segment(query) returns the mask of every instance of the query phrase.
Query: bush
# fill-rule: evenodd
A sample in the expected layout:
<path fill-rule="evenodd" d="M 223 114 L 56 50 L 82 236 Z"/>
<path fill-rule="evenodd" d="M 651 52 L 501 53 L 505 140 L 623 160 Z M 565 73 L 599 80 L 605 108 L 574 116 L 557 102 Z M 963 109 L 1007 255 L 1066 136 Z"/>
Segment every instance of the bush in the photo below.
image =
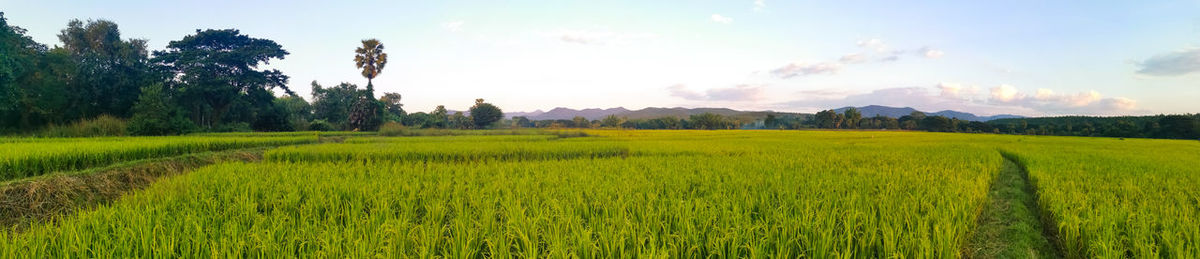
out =
<path fill-rule="evenodd" d="M 235 123 L 226 123 L 215 126 L 212 130 L 214 132 L 252 132 L 253 130 L 249 123 L 241 122 L 237 122 Z"/>
<path fill-rule="evenodd" d="M 129 123 L 128 128 L 129 133 L 135 135 L 172 135 L 186 133 L 195 128 L 195 125 L 181 114 L 176 107 L 171 104 L 168 98 L 163 92 L 162 86 L 157 84 L 142 87 L 138 102 L 133 108 L 133 116 Z"/>
<path fill-rule="evenodd" d="M 407 130 L 402 124 L 395 122 L 387 122 L 380 126 L 378 130 L 378 134 L 382 136 L 401 136 L 406 134 Z"/>
<path fill-rule="evenodd" d="M 308 129 L 308 130 L 313 131 L 331 131 L 335 130 L 335 127 L 327 121 L 318 119 L 319 120 L 314 120 L 309 124 Z"/>
<path fill-rule="evenodd" d="M 122 136 L 126 135 L 126 128 L 128 123 L 122 119 L 107 115 L 102 115 L 95 118 L 82 120 L 66 126 L 50 125 L 37 135 L 41 137 L 89 137 L 112 136 Z"/>

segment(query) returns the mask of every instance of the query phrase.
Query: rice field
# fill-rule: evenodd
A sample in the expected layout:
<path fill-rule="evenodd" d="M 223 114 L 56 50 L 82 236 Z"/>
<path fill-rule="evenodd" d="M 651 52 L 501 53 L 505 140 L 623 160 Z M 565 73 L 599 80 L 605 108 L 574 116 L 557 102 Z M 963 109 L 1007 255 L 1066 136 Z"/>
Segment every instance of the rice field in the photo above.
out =
<path fill-rule="evenodd" d="M 990 197 L 988 190 L 1009 158 L 1026 169 L 1051 240 L 1058 256 L 1073 258 L 1193 258 L 1200 254 L 1200 193 L 1195 187 L 1200 177 L 1200 142 L 1183 141 L 864 131 L 588 131 L 584 134 L 531 134 L 527 133 L 394 137 L 347 135 L 343 143 L 284 146 L 267 151 L 262 162 L 218 164 L 164 179 L 107 205 L 61 217 L 28 229 L 0 233 L 0 257 L 326 257 L 451 258 L 570 257 L 593 258 L 633 257 L 874 258 L 960 258 L 979 226 L 978 219 Z M 268 139 L 309 143 L 316 139 L 303 137 L 230 135 L 178 137 L 178 141 Z M 57 150 L 61 142 L 5 142 L 36 150 Z M 91 152 L 119 152 L 114 148 L 59 151 L 84 157 Z M 89 145 L 117 147 L 99 139 Z"/>
<path fill-rule="evenodd" d="M 289 145 L 317 142 L 317 138 L 313 135 L 298 136 L 266 137 L 207 137 L 197 136 L 175 137 L 122 137 L 100 138 L 36 138 L 10 139 L 6 142 L 0 141 L 0 181 L 36 176 L 57 171 L 77 170 L 106 165 L 124 161 L 171 156 L 199 152 L 255 147 Z"/>

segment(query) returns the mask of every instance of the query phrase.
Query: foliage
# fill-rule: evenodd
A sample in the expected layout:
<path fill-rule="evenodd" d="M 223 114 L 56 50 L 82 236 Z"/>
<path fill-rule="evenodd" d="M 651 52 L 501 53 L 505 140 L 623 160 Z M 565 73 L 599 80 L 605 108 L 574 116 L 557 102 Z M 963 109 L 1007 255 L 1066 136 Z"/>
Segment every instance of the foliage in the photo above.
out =
<path fill-rule="evenodd" d="M 387 122 L 380 126 L 378 131 L 377 131 L 380 136 L 400 136 L 405 135 L 406 128 L 402 124 L 395 122 Z"/>
<path fill-rule="evenodd" d="M 355 58 L 356 67 L 362 70 L 361 74 L 369 80 L 368 89 L 373 89 L 371 81 L 380 74 L 387 63 L 387 54 L 383 52 L 385 47 L 376 39 L 368 39 L 362 41 L 362 47 L 357 48 L 355 51 Z"/>
<path fill-rule="evenodd" d="M 268 39 L 252 38 L 235 29 L 210 30 L 197 30 L 195 34 L 186 36 L 180 40 L 170 42 L 164 51 L 155 51 L 153 61 L 166 71 L 171 72 L 169 87 L 178 96 L 179 104 L 187 110 L 191 119 L 199 126 L 210 129 L 224 123 L 251 123 L 255 121 L 254 113 L 261 110 L 274 108 L 273 101 L 274 97 L 269 90 L 278 88 L 293 95 L 286 85 L 288 77 L 276 69 L 258 70 L 259 65 L 269 64 L 272 59 L 281 59 L 290 54 L 278 44 Z M 231 113 L 242 113 L 235 116 L 230 116 Z M 226 121 L 227 117 L 238 118 Z"/>
<path fill-rule="evenodd" d="M 163 92 L 163 86 L 155 84 L 142 87 L 139 99 L 133 110 L 134 114 L 128 126 L 129 134 L 136 135 L 174 135 L 188 132 L 193 126 L 190 121 L 183 117 L 177 106 L 172 105 L 168 98 Z"/>
<path fill-rule="evenodd" d="M 92 117 L 102 114 L 110 114 L 127 119 L 131 114 L 131 109 L 139 96 L 140 88 L 150 80 L 155 80 L 149 68 L 146 40 L 141 39 L 121 40 L 117 24 L 106 20 L 89 21 L 85 24 L 79 20 L 71 20 L 66 28 L 57 36 L 63 44 L 62 48 L 69 54 L 75 66 L 70 83 L 69 106 L 63 109 L 67 119 Z"/>
<path fill-rule="evenodd" d="M 383 105 L 383 110 L 385 113 L 386 121 L 400 121 L 406 114 L 402 107 L 404 106 L 401 102 L 401 95 L 397 93 L 385 93 L 379 100 Z"/>
<path fill-rule="evenodd" d="M 481 129 L 487 128 L 504 117 L 501 109 L 489 103 L 485 103 L 483 99 L 476 99 L 475 105 L 470 108 L 470 118 L 474 126 L 474 128 Z"/>
<path fill-rule="evenodd" d="M 333 131 L 337 129 L 334 125 L 324 120 L 318 119 L 313 121 L 308 125 L 308 130 L 315 131 Z"/>
<path fill-rule="evenodd" d="M 94 137 L 117 136 L 122 136 L 126 135 L 127 121 L 107 115 L 101 115 L 95 118 L 81 120 L 65 126 L 51 125 L 36 134 L 40 137 Z"/>

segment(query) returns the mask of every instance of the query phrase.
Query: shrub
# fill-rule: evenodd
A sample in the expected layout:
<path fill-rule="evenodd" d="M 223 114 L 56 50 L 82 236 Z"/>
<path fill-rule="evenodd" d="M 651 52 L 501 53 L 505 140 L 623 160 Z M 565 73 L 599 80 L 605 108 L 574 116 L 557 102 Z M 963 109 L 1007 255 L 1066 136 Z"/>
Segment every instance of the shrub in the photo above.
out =
<path fill-rule="evenodd" d="M 138 102 L 133 108 L 134 114 L 127 127 L 130 134 L 135 135 L 170 135 L 186 133 L 194 129 L 194 124 L 177 111 L 177 108 L 170 103 L 168 98 L 163 92 L 162 86 L 157 84 L 142 87 Z"/>
<path fill-rule="evenodd" d="M 308 130 L 313 131 L 331 131 L 335 130 L 335 127 L 327 121 L 318 119 L 319 120 L 314 120 L 309 124 L 308 129 Z"/>
<path fill-rule="evenodd" d="M 89 137 L 112 136 L 122 136 L 126 135 L 126 121 L 109 115 L 102 115 L 96 118 L 83 120 L 64 126 L 50 125 L 37 135 L 43 137 Z"/>
<path fill-rule="evenodd" d="M 214 132 L 252 132 L 253 130 L 249 123 L 241 122 L 235 123 L 226 123 L 215 126 L 212 130 Z"/>
<path fill-rule="evenodd" d="M 382 136 L 401 136 L 406 134 L 407 130 L 402 124 L 395 122 L 387 122 L 379 127 L 378 134 Z"/>

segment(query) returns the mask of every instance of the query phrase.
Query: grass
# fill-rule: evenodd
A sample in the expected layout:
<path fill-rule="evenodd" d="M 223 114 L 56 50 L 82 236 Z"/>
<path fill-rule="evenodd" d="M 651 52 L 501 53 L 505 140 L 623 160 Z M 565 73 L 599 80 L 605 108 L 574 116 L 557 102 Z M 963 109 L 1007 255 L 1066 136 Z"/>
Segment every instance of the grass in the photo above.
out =
<path fill-rule="evenodd" d="M 852 146 L 773 133 L 757 136 L 763 141 L 784 142 L 757 153 L 729 153 L 715 148 L 753 145 L 738 135 L 710 138 L 700 143 L 662 148 L 668 136 L 647 137 L 650 141 L 619 137 L 524 141 L 555 147 L 531 152 L 549 156 L 571 147 L 591 148 L 605 143 L 680 152 L 689 155 L 657 156 L 649 152 L 631 152 L 629 156 L 539 160 L 506 159 L 512 151 L 478 138 L 435 143 L 453 152 L 492 151 L 478 155 L 499 158 L 482 163 L 476 161 L 411 159 L 386 153 L 366 164 L 357 159 L 273 160 L 271 155 L 281 152 L 360 152 L 425 150 L 405 142 L 333 144 L 285 148 L 268 152 L 266 163 L 218 165 L 168 179 L 106 207 L 80 213 L 52 225 L 1 239 L 0 250 L 40 257 L 94 256 L 94 251 L 106 251 L 101 256 L 130 257 L 154 256 L 181 257 L 302 255 L 360 257 L 376 256 L 513 257 L 630 257 L 634 256 L 721 257 L 957 257 L 974 224 L 976 212 L 986 199 L 988 183 L 1003 161 L 993 150 L 963 145 L 912 145 L 901 135 L 879 138 Z"/>
<path fill-rule="evenodd" d="M 30 139 L 10 139 L 0 147 L 0 181 L 36 176 L 57 171 L 71 171 L 141 159 L 173 156 L 192 153 L 256 147 L 285 145 L 317 142 L 315 136 L 245 137 L 220 137 L 178 136 L 176 137 L 130 137 L 84 138 Z"/>
<path fill-rule="evenodd" d="M 1026 172 L 1013 161 L 1007 160 L 989 189 L 989 200 L 978 219 L 978 225 L 965 250 L 965 257 L 975 258 L 1059 258 L 1050 239 L 1043 228 L 1035 191 L 1028 182 Z"/>
<path fill-rule="evenodd" d="M 1052 257 L 1083 258 L 1194 258 L 1198 256 L 1200 198 L 1200 143 L 1187 141 L 871 131 L 673 131 L 592 130 L 570 135 L 529 131 L 421 131 L 402 138 L 356 133 L 320 138 L 341 143 L 289 146 L 267 151 L 260 163 L 223 163 L 164 178 L 107 205 L 77 210 L 49 224 L 35 224 L 18 233 L 0 233 L 0 256 L 9 257 L 601 257 L 623 257 L 1006 258 Z M 74 140 L 4 139 L 0 142 L 34 149 L 79 144 L 102 146 L 118 141 L 97 138 Z M 242 134 L 189 136 L 189 138 L 282 138 L 308 136 L 304 133 Z"/>
<path fill-rule="evenodd" d="M 157 178 L 177 174 L 207 165 L 230 161 L 258 161 L 264 149 L 243 150 L 195 153 L 172 157 L 138 160 L 66 174 L 51 174 L 11 181 L 0 185 L 0 226 L 8 227 L 12 230 L 21 230 L 73 212 L 84 210 L 109 202 L 129 192 L 144 188 L 154 182 Z"/>

